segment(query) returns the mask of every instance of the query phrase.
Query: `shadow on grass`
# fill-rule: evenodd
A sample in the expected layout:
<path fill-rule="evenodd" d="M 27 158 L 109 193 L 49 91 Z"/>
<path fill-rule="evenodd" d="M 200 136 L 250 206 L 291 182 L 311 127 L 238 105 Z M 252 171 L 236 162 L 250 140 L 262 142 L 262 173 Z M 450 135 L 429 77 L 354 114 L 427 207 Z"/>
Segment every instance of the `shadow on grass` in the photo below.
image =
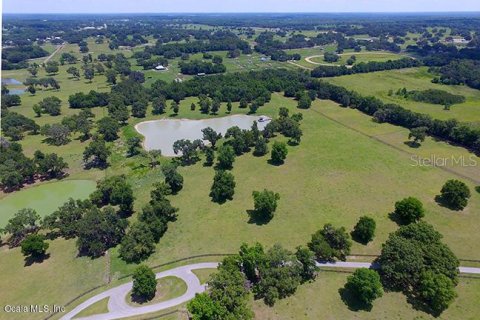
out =
<path fill-rule="evenodd" d="M 361 311 L 359 310 L 367 311 L 371 311 L 372 307 L 372 305 L 371 304 L 367 304 L 362 301 L 360 301 L 353 291 L 348 288 L 340 288 L 338 291 L 342 300 L 347 306 L 349 310 L 354 311 Z"/>
<path fill-rule="evenodd" d="M 406 141 L 403 143 L 411 148 L 418 148 L 422 145 L 420 143 L 412 141 L 408 140 L 410 141 Z"/>
<path fill-rule="evenodd" d="M 276 166 L 277 166 L 277 167 L 282 165 L 283 163 L 284 165 L 284 161 L 280 162 L 276 162 L 271 159 L 270 158 L 267 162 L 271 165 Z"/>
<path fill-rule="evenodd" d="M 394 211 L 394 212 L 389 213 L 388 216 L 393 222 L 398 223 L 396 224 L 400 226 L 404 225 L 406 225 L 409 223 L 407 223 L 401 219 L 399 215 Z"/>
<path fill-rule="evenodd" d="M 263 225 L 268 224 L 271 220 L 272 219 L 261 216 L 254 210 L 246 210 L 246 212 L 249 216 L 249 218 L 248 223 L 250 224 Z"/>
<path fill-rule="evenodd" d="M 50 257 L 50 255 L 51 254 L 47 253 L 40 256 L 29 256 L 25 257 L 24 261 L 24 265 L 25 267 L 33 265 L 35 263 L 42 263 Z"/>
<path fill-rule="evenodd" d="M 462 211 L 463 209 L 453 206 L 446 201 L 445 200 L 441 195 L 436 195 L 435 198 L 436 203 L 440 206 L 446 208 L 450 209 L 451 210 L 458 211 Z"/>
<path fill-rule="evenodd" d="M 354 241 L 363 245 L 367 245 L 369 241 L 365 241 L 365 240 L 360 238 L 355 231 L 352 231 L 350 234 L 352 238 Z"/>

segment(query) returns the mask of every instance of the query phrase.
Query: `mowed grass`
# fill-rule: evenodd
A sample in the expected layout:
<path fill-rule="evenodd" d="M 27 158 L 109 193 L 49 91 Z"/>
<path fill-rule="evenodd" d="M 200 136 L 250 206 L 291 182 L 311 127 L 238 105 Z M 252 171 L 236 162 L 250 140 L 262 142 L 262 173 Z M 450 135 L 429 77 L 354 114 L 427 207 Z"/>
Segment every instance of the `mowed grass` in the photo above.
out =
<path fill-rule="evenodd" d="M 426 313 L 413 309 L 411 305 L 407 303 L 406 298 L 403 294 L 394 292 L 384 293 L 383 297 L 375 300 L 371 311 L 352 311 L 342 300 L 338 290 L 344 287 L 349 274 L 334 272 L 325 272 L 321 271 L 314 282 L 301 285 L 293 296 L 280 300 L 271 308 L 267 306 L 260 300 L 253 303 L 255 314 L 255 319 L 270 320 L 298 320 L 317 319 L 326 320 L 347 319 L 376 320 L 383 319 L 387 320 L 420 319 L 459 319 L 472 320 L 477 319 L 480 312 L 480 304 L 474 303 L 480 299 L 480 279 L 473 279 L 461 278 L 456 289 L 458 296 L 449 308 L 436 318 Z"/>
<path fill-rule="evenodd" d="M 74 319 L 76 318 L 80 318 L 98 314 L 107 313 L 108 311 L 108 303 L 109 297 L 107 297 L 97 302 L 75 315 Z"/>
<path fill-rule="evenodd" d="M 351 52 L 340 54 L 340 59 L 336 62 L 331 63 L 324 61 L 323 56 L 319 57 L 315 57 L 310 60 L 317 63 L 325 64 L 340 65 L 346 65 L 349 58 L 354 55 L 356 58 L 356 63 L 375 61 L 378 62 L 384 62 L 389 60 L 393 60 L 400 59 L 405 57 L 405 55 L 397 54 L 389 52 L 381 51 L 370 52 L 366 51 L 367 52 Z"/>
<path fill-rule="evenodd" d="M 324 79 L 327 81 L 337 85 L 343 86 L 351 90 L 357 91 L 363 95 L 371 95 L 381 99 L 388 103 L 397 103 L 408 109 L 417 112 L 428 114 L 437 119 L 447 119 L 454 118 L 463 122 L 467 122 L 480 123 L 480 90 L 476 90 L 465 86 L 451 86 L 432 83 L 433 74 L 428 73 L 427 67 L 421 67 L 419 68 L 413 68 L 351 75 Z M 453 105 L 449 111 L 444 110 L 443 106 L 409 100 L 403 98 L 395 95 L 396 90 L 406 87 L 407 90 L 418 90 L 437 89 L 446 91 L 453 94 L 463 95 L 467 98 L 465 103 Z M 394 95 L 390 96 L 388 94 L 391 89 Z"/>
<path fill-rule="evenodd" d="M 96 259 L 91 259 L 87 257 L 77 257 L 77 251 L 74 240 L 57 240 L 49 242 L 50 246 L 47 252 L 51 256 L 41 263 L 35 263 L 26 267 L 20 248 L 9 249 L 5 246 L 0 248 L 0 271 L 2 287 L 0 291 L 0 300 L 3 305 L 27 305 L 44 304 L 61 306 L 78 295 L 105 282 L 107 259 L 103 257 Z M 19 319 L 25 320 L 44 319 L 47 315 L 40 313 L 20 313 L 16 314 L 6 313 L 1 307 L 0 319 L 4 320 Z"/>
<path fill-rule="evenodd" d="M 192 271 L 197 277 L 200 281 L 201 284 L 205 284 L 209 280 L 211 275 L 216 272 L 216 269 L 194 269 L 196 270 L 192 270 Z"/>
<path fill-rule="evenodd" d="M 478 218 L 479 195 L 474 193 L 466 210 L 459 213 L 438 206 L 434 199 L 444 182 L 457 176 L 437 168 L 412 166 L 410 156 L 327 119 L 316 111 L 334 103 L 326 101 L 315 101 L 312 110 L 302 111 L 304 118 L 302 125 L 304 133 L 300 146 L 290 147 L 286 163 L 278 168 L 267 163 L 268 156 L 258 158 L 248 154 L 237 158 L 232 171 L 236 180 L 236 189 L 233 201 L 220 205 L 211 202 L 209 192 L 214 172 L 213 168 L 203 167 L 202 163 L 178 169 L 185 178 L 184 189 L 177 195 L 171 197 L 172 204 L 179 208 L 177 221 L 168 225 L 169 229 L 160 241 L 155 252 L 146 263 L 150 265 L 156 265 L 179 258 L 206 253 L 229 253 L 236 252 L 241 243 L 258 241 L 268 246 L 278 242 L 291 249 L 308 242 L 311 234 L 329 222 L 351 230 L 361 215 L 369 214 L 377 220 L 377 238 L 367 246 L 354 244 L 351 252 L 359 254 L 378 254 L 389 233 L 397 229 L 397 225 L 388 218 L 388 214 L 393 210 L 395 202 L 407 196 L 415 196 L 423 201 L 427 210 L 426 220 L 434 225 L 445 237 L 445 241 L 459 257 L 476 259 L 480 257 L 475 247 L 479 237 L 479 228 L 475 222 Z M 281 197 L 275 217 L 266 225 L 250 224 L 247 210 L 253 209 L 252 191 L 266 188 L 280 193 Z M 152 173 L 136 180 L 139 187 L 135 190 L 139 204 L 149 200 L 149 183 L 161 179 L 161 174 Z M 280 106 L 286 106 L 296 113 L 295 102 L 275 94 L 271 103 L 260 109 L 259 113 L 276 112 Z M 136 265 L 128 265 L 121 261 L 116 252 L 112 252 L 112 271 L 117 276 L 131 272 Z M 472 190 L 475 185 L 468 183 Z M 128 173 L 128 167 L 122 167 Z"/>
<path fill-rule="evenodd" d="M 139 303 L 132 300 L 131 293 L 128 293 L 126 299 L 127 303 L 135 307 L 149 305 L 154 304 L 176 298 L 182 296 L 187 290 L 187 284 L 182 279 L 172 276 L 157 279 L 157 284 L 155 297 L 151 300 L 147 302 L 143 303 Z"/>
<path fill-rule="evenodd" d="M 0 200 L 0 227 L 4 227 L 7 223 L 9 219 L 13 217 L 16 212 L 24 208 L 30 208 L 35 209 L 38 214 L 43 217 L 51 213 L 70 198 L 77 199 L 84 199 L 88 198 L 89 194 L 95 190 L 96 185 L 94 181 L 88 180 L 67 180 L 65 181 L 53 182 L 25 189 L 11 194 Z"/>

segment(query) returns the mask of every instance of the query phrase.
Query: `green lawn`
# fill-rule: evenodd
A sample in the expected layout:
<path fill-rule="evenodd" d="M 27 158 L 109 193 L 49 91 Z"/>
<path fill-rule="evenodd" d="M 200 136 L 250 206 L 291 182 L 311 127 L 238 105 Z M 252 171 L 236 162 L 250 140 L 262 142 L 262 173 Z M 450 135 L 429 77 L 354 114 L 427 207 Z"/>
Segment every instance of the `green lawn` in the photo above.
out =
<path fill-rule="evenodd" d="M 404 55 L 381 51 L 370 52 L 366 51 L 364 52 L 352 52 L 340 54 L 340 59 L 336 62 L 330 64 L 334 65 L 346 65 L 348 60 L 352 55 L 356 55 L 356 63 L 373 61 L 380 62 L 384 62 L 388 60 L 393 60 L 400 59 L 404 57 Z M 317 57 L 311 59 L 313 62 L 325 64 L 329 64 L 330 63 L 324 61 L 323 56 Z"/>
<path fill-rule="evenodd" d="M 320 319 L 325 320 L 348 319 L 373 320 L 434 319 L 457 319 L 472 320 L 477 319 L 480 312 L 480 306 L 477 302 L 480 298 L 480 279 L 469 279 L 461 278 L 457 287 L 458 297 L 446 311 L 436 318 L 420 311 L 415 310 L 408 304 L 404 295 L 400 293 L 384 293 L 384 296 L 374 301 L 371 311 L 351 311 L 342 300 L 338 291 L 345 285 L 348 274 L 333 272 L 320 272 L 314 282 L 301 285 L 293 296 L 278 301 L 273 308 L 267 307 L 261 300 L 253 303 L 256 319 L 269 320 L 295 320 Z"/>
<path fill-rule="evenodd" d="M 372 95 L 389 103 L 397 103 L 413 111 L 428 114 L 435 118 L 442 119 L 447 119 L 454 118 L 464 122 L 471 122 L 480 123 L 480 90 L 473 89 L 466 86 L 450 86 L 431 83 L 433 76 L 427 72 L 427 67 L 414 68 L 350 75 L 332 78 L 326 78 L 325 80 L 358 92 L 364 95 Z M 446 91 L 450 93 L 462 95 L 466 97 L 466 102 L 461 104 L 453 105 L 449 111 L 443 110 L 443 106 L 409 100 L 399 97 L 394 94 L 391 96 L 388 95 L 390 89 L 394 93 L 399 89 L 404 87 L 408 90 L 415 90 L 438 89 Z"/>
<path fill-rule="evenodd" d="M 94 181 L 88 180 L 67 180 L 65 181 L 53 182 L 25 189 L 8 195 L 4 198 L 0 200 L 0 227 L 4 227 L 10 218 L 18 211 L 23 208 L 34 208 L 40 216 L 43 217 L 51 213 L 70 198 L 79 199 L 86 199 L 95 189 L 96 185 Z"/>
<path fill-rule="evenodd" d="M 182 279 L 172 276 L 157 279 L 157 288 L 155 296 L 152 300 L 144 303 L 138 303 L 133 301 L 130 293 L 126 296 L 127 303 L 131 305 L 136 307 L 141 306 L 158 303 L 182 296 L 187 290 L 187 285 Z"/>
<path fill-rule="evenodd" d="M 217 270 L 215 269 L 197 269 L 191 271 L 197 276 L 200 281 L 201 284 L 205 284 L 209 279 L 212 273 L 213 273 Z"/>
<path fill-rule="evenodd" d="M 107 313 L 108 311 L 108 302 L 109 298 L 107 297 L 95 303 L 82 311 L 75 316 L 74 318 L 78 318 L 85 317 L 98 314 Z"/>

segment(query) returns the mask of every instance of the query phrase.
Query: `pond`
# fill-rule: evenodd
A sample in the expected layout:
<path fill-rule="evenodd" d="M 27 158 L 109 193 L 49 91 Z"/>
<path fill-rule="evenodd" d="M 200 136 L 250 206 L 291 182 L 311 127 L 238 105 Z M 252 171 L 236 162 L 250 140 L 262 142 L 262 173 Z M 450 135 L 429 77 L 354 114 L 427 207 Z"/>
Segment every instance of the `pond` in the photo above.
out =
<path fill-rule="evenodd" d="M 20 85 L 23 83 L 13 78 L 2 78 L 1 81 L 2 85 Z"/>
<path fill-rule="evenodd" d="M 5 226 L 10 218 L 12 218 L 16 212 L 23 208 L 33 208 L 42 217 L 46 216 L 54 211 L 61 205 L 67 201 L 70 197 L 74 199 L 86 199 L 95 190 L 96 182 L 89 180 L 67 180 L 63 181 L 48 183 L 14 192 L 0 200 L 0 228 Z"/>
<path fill-rule="evenodd" d="M 25 90 L 23 89 L 9 89 L 9 95 L 20 95 L 25 93 Z"/>
<path fill-rule="evenodd" d="M 161 150 L 163 156 L 176 156 L 173 150 L 173 145 L 175 141 L 182 139 L 194 140 L 197 139 L 202 139 L 203 135 L 201 130 L 209 126 L 216 131 L 225 134 L 227 130 L 231 127 L 237 126 L 242 129 L 249 129 L 256 120 L 261 131 L 269 121 L 269 117 L 263 116 L 233 115 L 231 116 L 199 120 L 179 119 L 165 119 L 141 122 L 135 126 L 136 130 L 145 137 L 144 146 L 145 150 Z"/>

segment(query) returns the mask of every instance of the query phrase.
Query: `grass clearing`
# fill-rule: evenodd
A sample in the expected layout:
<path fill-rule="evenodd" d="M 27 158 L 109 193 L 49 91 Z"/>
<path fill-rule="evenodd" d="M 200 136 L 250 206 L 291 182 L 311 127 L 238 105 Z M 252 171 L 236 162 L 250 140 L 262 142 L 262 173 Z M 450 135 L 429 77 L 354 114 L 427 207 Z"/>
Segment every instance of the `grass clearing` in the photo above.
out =
<path fill-rule="evenodd" d="M 154 304 L 165 301 L 182 296 L 187 290 L 187 284 L 181 279 L 177 277 L 173 276 L 168 276 L 157 280 L 157 290 L 154 298 L 148 302 L 142 303 L 138 303 L 132 300 L 131 293 L 127 294 L 126 300 L 129 305 L 136 306 L 144 306 Z"/>
<path fill-rule="evenodd" d="M 340 54 L 340 59 L 336 62 L 331 63 L 324 61 L 323 56 L 319 57 L 315 57 L 310 60 L 317 63 L 325 64 L 340 65 L 346 65 L 349 58 L 353 55 L 357 58 L 355 63 L 375 61 L 378 62 L 384 62 L 390 60 L 395 60 L 400 59 L 405 57 L 405 55 L 398 54 L 390 52 L 383 51 L 379 51 L 371 52 L 366 51 L 364 52 L 352 52 Z"/>
<path fill-rule="evenodd" d="M 95 303 L 87 308 L 83 310 L 74 317 L 74 318 L 78 318 L 85 317 L 98 314 L 106 313 L 109 311 L 108 308 L 108 303 L 109 297 L 107 297 Z"/>
<path fill-rule="evenodd" d="M 473 89 L 466 86 L 451 86 L 431 83 L 431 81 L 434 75 L 427 72 L 428 67 L 421 67 L 419 68 L 414 68 L 376 72 L 371 73 L 350 75 L 332 78 L 327 78 L 324 80 L 334 84 L 339 85 L 358 92 L 363 95 L 371 95 L 381 99 L 388 103 L 397 103 L 404 107 L 413 111 L 428 114 L 435 118 L 443 120 L 453 118 L 463 122 L 471 122 L 476 124 L 480 124 L 480 90 Z M 462 95 L 466 97 L 466 103 L 453 105 L 449 111 L 443 110 L 443 106 L 409 100 L 403 98 L 395 95 L 395 91 L 404 87 L 408 90 L 415 90 L 438 89 L 446 91 L 452 94 Z M 391 89 L 394 95 L 390 96 L 388 94 Z"/>
<path fill-rule="evenodd" d="M 194 269 L 196 270 L 192 270 L 192 271 L 197 277 L 200 281 L 201 284 L 205 284 L 209 280 L 211 275 L 216 272 L 216 269 Z"/>

